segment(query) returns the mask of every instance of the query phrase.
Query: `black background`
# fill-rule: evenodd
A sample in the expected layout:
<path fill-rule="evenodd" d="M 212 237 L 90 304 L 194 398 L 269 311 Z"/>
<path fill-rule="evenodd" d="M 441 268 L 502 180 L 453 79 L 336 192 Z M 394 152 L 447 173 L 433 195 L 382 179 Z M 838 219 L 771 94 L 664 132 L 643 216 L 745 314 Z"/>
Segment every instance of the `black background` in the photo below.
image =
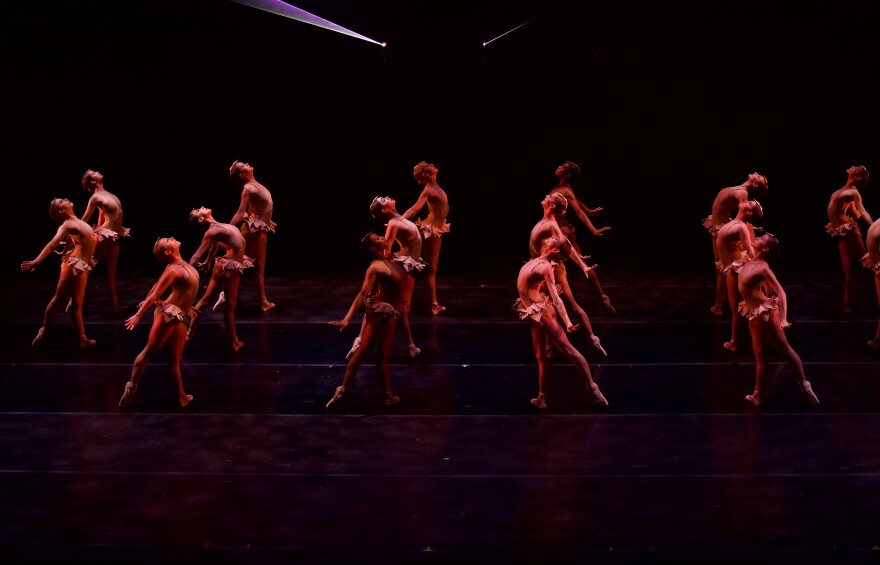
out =
<path fill-rule="evenodd" d="M 505 2 L 294 2 L 297 6 L 389 45 L 385 48 L 224 0 L 90 1 L 21 3 L 6 8 L 2 33 L 5 185 L 15 245 L 10 269 L 35 256 L 55 231 L 46 209 L 52 196 L 70 197 L 80 215 L 89 196 L 78 181 L 88 167 L 104 172 L 106 188 L 120 197 L 133 238 L 124 243 L 119 272 L 156 268 L 149 250 L 157 236 L 181 238 L 185 258 L 194 251 L 201 233 L 186 221 L 189 209 L 206 204 L 222 222 L 231 219 L 240 193 L 229 183 L 227 169 L 235 158 L 253 163 L 257 179 L 273 192 L 278 233 L 270 240 L 267 274 L 297 273 L 309 267 L 347 266 L 358 259 L 356 243 L 370 229 L 382 230 L 367 213 L 375 195 L 391 195 L 404 211 L 420 193 L 410 171 L 420 159 L 434 162 L 450 199 L 452 232 L 444 241 L 442 271 L 517 264 L 527 259 L 528 230 L 541 217 L 540 199 L 555 184 L 554 169 L 563 159 L 578 162 L 584 171 L 573 187 L 586 204 L 606 208 L 595 224 L 613 226 L 601 240 L 578 232 L 593 260 L 607 266 L 643 264 L 653 269 L 705 265 L 711 282 L 709 237 L 700 225 L 718 189 L 743 182 L 752 170 L 769 177 L 763 224 L 783 242 L 783 263 L 813 262 L 827 272 L 838 272 L 835 246 L 824 233 L 829 193 L 846 183 L 845 168 L 856 163 L 878 171 L 878 38 L 874 2 L 836 2 L 814 7 L 758 2 L 684 4 L 653 2 L 576 3 L 544 2 L 516 8 Z M 870 183 L 863 193 L 868 212 L 880 217 L 880 201 Z M 483 42 L 529 20 L 529 24 L 483 48 Z"/>

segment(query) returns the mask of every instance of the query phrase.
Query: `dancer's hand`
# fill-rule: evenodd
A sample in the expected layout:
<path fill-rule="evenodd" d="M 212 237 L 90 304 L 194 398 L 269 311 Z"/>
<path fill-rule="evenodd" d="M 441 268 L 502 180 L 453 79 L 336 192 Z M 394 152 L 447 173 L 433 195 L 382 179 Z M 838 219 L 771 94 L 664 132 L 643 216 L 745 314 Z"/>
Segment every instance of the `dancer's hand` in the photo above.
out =
<path fill-rule="evenodd" d="M 141 318 L 140 314 L 136 313 L 125 321 L 125 327 L 129 330 L 133 330 L 139 323 Z"/>
<path fill-rule="evenodd" d="M 342 319 L 344 320 L 336 321 L 329 321 L 328 324 L 331 325 L 336 326 L 340 326 L 340 330 L 338 331 L 342 332 L 347 326 L 349 322 L 348 320 Z"/>

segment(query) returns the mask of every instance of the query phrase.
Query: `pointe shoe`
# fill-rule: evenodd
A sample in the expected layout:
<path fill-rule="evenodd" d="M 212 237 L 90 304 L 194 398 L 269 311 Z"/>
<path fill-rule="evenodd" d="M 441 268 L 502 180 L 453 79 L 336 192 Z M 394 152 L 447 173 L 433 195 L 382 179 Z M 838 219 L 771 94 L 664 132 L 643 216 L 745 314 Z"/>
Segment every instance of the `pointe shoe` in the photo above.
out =
<path fill-rule="evenodd" d="M 593 397 L 593 402 L 598 405 L 603 406 L 608 406 L 608 402 L 598 387 L 598 385 L 593 382 L 591 386 L 591 390 Z"/>
<path fill-rule="evenodd" d="M 735 342 L 731 340 L 732 341 L 725 342 L 723 345 L 724 348 L 732 352 L 736 352 L 737 351 L 737 347 Z"/>
<path fill-rule="evenodd" d="M 32 341 L 32 346 L 36 346 L 39 341 L 44 337 L 45 333 L 45 329 L 44 327 L 40 327 L 35 338 Z"/>
<path fill-rule="evenodd" d="M 413 358 L 414 358 L 420 354 L 421 352 L 420 348 L 419 348 L 413 343 L 412 342 L 409 346 L 409 355 Z"/>
<path fill-rule="evenodd" d="M 594 335 L 590 338 L 593 346 L 601 353 L 603 357 L 607 357 L 607 353 L 600 343 L 598 336 Z"/>
<path fill-rule="evenodd" d="M 710 308 L 710 312 L 715 315 L 720 317 L 723 313 L 723 308 L 721 304 L 715 304 Z"/>
<path fill-rule="evenodd" d="M 188 406 L 192 401 L 194 397 L 193 396 L 193 395 L 188 394 L 183 397 L 179 397 L 179 403 L 181 408 Z"/>
<path fill-rule="evenodd" d="M 338 386 L 335 391 L 334 395 L 326 404 L 325 408 L 330 408 L 330 406 L 342 399 L 346 389 L 342 386 Z"/>
<path fill-rule="evenodd" d="M 137 389 L 131 381 L 130 381 L 125 384 L 124 392 L 118 403 L 119 407 L 125 407 L 129 405 L 133 400 Z"/>
<path fill-rule="evenodd" d="M 393 395 L 390 391 L 385 393 L 385 398 L 384 403 L 385 407 L 390 407 L 400 402 L 400 397 Z"/>
<path fill-rule="evenodd" d="M 440 303 L 434 302 L 431 306 L 431 311 L 432 315 L 437 315 L 446 310 L 446 307 L 439 304 Z"/>
<path fill-rule="evenodd" d="M 811 404 L 815 405 L 819 405 L 819 400 L 815 394 L 812 388 L 811 384 L 808 380 L 804 380 L 803 383 L 800 383 L 799 386 L 802 392 L 806 394 Z"/>
<path fill-rule="evenodd" d="M 547 405 L 544 393 L 538 393 L 537 397 L 530 400 L 531 404 L 540 410 L 546 409 Z"/>
<path fill-rule="evenodd" d="M 236 341 L 232 343 L 232 348 L 234 352 L 237 352 L 244 348 L 245 344 L 244 342 L 240 341 Z"/>
<path fill-rule="evenodd" d="M 761 402 L 760 397 L 760 391 L 755 390 L 752 394 L 744 396 L 746 400 L 751 403 L 755 406 L 759 406 Z"/>
<path fill-rule="evenodd" d="M 609 295 L 603 294 L 602 293 L 601 298 L 603 303 L 606 309 L 610 311 L 613 314 L 617 314 L 616 309 L 612 306 Z"/>
<path fill-rule="evenodd" d="M 354 339 L 353 344 L 350 350 L 346 355 L 346 359 L 348 359 L 359 349 L 361 344 L 361 340 L 360 336 L 359 336 Z"/>
<path fill-rule="evenodd" d="M 261 306 L 261 308 L 262 312 L 266 312 L 276 307 L 276 303 L 272 303 L 265 299 L 263 299 Z"/>
<path fill-rule="evenodd" d="M 224 291 L 221 291 L 217 300 L 211 309 L 214 311 L 219 311 L 225 306 L 226 300 Z"/>

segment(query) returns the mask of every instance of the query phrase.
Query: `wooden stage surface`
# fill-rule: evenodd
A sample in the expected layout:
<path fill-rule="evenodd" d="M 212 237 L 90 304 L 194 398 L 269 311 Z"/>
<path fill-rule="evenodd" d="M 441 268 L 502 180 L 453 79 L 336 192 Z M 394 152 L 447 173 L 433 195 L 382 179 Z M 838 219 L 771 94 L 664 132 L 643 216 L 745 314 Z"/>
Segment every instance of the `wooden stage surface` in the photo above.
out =
<path fill-rule="evenodd" d="M 711 272 L 655 272 L 649 281 L 635 272 L 599 271 L 619 313 L 606 313 L 592 287 L 578 277 L 573 285 L 607 351 L 605 359 L 589 348 L 582 332 L 572 335 L 610 404 L 605 410 L 593 408 L 571 364 L 557 357 L 547 388 L 548 411 L 539 414 L 530 404 L 538 383 L 528 327 L 511 311 L 517 265 L 511 271 L 440 273 L 440 296 L 448 311 L 430 317 L 423 282 L 417 283 L 411 325 L 422 355 L 410 360 L 398 334 L 390 371 L 400 404 L 387 410 L 373 365 L 367 362 L 339 406 L 323 407 L 341 380 L 357 323 L 341 334 L 325 321 L 341 318 L 360 286 L 362 267 L 308 278 L 271 276 L 267 287 L 278 308 L 261 314 L 250 281 L 244 280 L 238 310 L 238 334 L 247 346 L 236 354 L 224 347 L 222 314 L 208 311 L 183 360 L 184 381 L 195 401 L 179 410 L 162 353 L 146 371 L 133 407 L 124 411 L 116 406 L 135 357 L 146 341 L 148 321 L 129 333 L 107 305 L 101 276 L 93 276 L 86 299 L 86 328 L 98 345 L 84 353 L 73 346 L 73 331 L 62 313 L 38 348 L 30 345 L 55 284 L 51 274 L 16 277 L 6 300 L 0 380 L 0 555 L 5 563 L 37 562 L 58 557 L 94 562 L 338 563 L 456 562 L 475 557 L 522 562 L 761 562 L 782 559 L 813 563 L 866 562 L 880 558 L 880 353 L 866 348 L 879 316 L 869 278 L 862 281 L 861 314 L 841 315 L 829 306 L 837 297 L 839 282 L 802 283 L 796 273 L 779 273 L 791 304 L 789 340 L 801 357 L 821 403 L 811 407 L 797 389 L 789 367 L 778 361 L 758 409 L 743 400 L 752 389 L 755 366 L 744 323 L 740 351 L 731 354 L 720 346 L 729 334 L 729 314 L 712 316 Z M 132 304 L 144 297 L 154 278 L 120 274 L 120 296 Z"/>

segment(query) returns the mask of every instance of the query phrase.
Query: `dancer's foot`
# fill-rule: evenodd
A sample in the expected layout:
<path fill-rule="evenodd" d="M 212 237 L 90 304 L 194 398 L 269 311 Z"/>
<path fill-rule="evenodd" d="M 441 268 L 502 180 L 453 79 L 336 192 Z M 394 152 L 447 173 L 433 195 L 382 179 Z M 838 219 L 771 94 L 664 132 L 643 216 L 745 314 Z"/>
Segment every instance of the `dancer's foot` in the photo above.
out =
<path fill-rule="evenodd" d="M 274 303 L 269 302 L 267 299 L 263 298 L 261 304 L 261 311 L 266 312 L 274 308 L 275 308 L 276 304 Z"/>
<path fill-rule="evenodd" d="M 738 351 L 737 350 L 737 346 L 734 340 L 730 340 L 732 341 L 725 342 L 723 345 L 724 348 L 732 352 Z"/>
<path fill-rule="evenodd" d="M 877 350 L 880 345 L 880 337 L 875 337 L 867 342 L 868 347 L 874 350 Z"/>
<path fill-rule="evenodd" d="M 811 384 L 808 380 L 804 380 L 799 386 L 801 390 L 808 398 L 811 404 L 815 405 L 819 405 L 819 400 L 815 394 L 812 388 Z"/>
<path fill-rule="evenodd" d="M 723 313 L 723 308 L 722 304 L 718 303 L 716 303 L 710 308 L 710 312 L 715 315 L 720 317 Z"/>
<path fill-rule="evenodd" d="M 755 406 L 759 406 L 761 402 L 760 397 L 760 392 L 756 389 L 752 394 L 744 396 L 746 397 L 744 398 Z"/>
<path fill-rule="evenodd" d="M 384 405 L 387 407 L 390 407 L 400 402 L 400 398 L 392 394 L 393 393 L 389 391 L 385 393 Z"/>
<path fill-rule="evenodd" d="M 346 389 L 342 386 L 338 386 L 335 391 L 334 395 L 326 404 L 325 408 L 330 408 L 330 406 L 342 399 Z"/>
<path fill-rule="evenodd" d="M 612 313 L 613 314 L 617 314 L 616 310 L 611 303 L 610 297 L 606 294 L 602 294 L 601 297 L 603 303 L 606 309 Z"/>
<path fill-rule="evenodd" d="M 536 398 L 532 398 L 529 402 L 538 409 L 546 409 L 547 406 L 544 393 L 539 392 Z"/>
<path fill-rule="evenodd" d="M 126 309 L 126 307 L 117 303 L 118 304 L 113 304 L 111 307 L 112 312 L 117 314 L 120 313 Z"/>
<path fill-rule="evenodd" d="M 211 309 L 214 311 L 219 311 L 225 306 L 226 300 L 224 291 L 221 291 L 217 300 Z"/>
<path fill-rule="evenodd" d="M 44 327 L 40 327 L 35 338 L 32 341 L 32 346 L 36 346 L 39 341 L 44 337 L 45 333 L 45 329 Z"/>
<path fill-rule="evenodd" d="M 181 407 L 186 407 L 193 399 L 193 395 L 187 394 L 184 395 L 179 397 L 179 403 Z"/>
<path fill-rule="evenodd" d="M 360 336 L 359 336 L 354 339 L 353 344 L 350 350 L 346 355 L 346 359 L 350 358 L 360 347 L 361 343 L 361 339 Z"/>
<path fill-rule="evenodd" d="M 598 336 L 594 335 L 590 338 L 592 345 L 603 355 L 601 356 L 607 357 L 607 353 L 600 343 Z"/>
<path fill-rule="evenodd" d="M 446 310 L 446 307 L 441 305 L 437 302 L 433 302 L 431 306 L 431 311 L 432 315 L 437 315 Z"/>
<path fill-rule="evenodd" d="M 237 340 L 236 340 L 232 342 L 232 348 L 234 352 L 237 352 L 241 350 L 245 345 L 245 343 L 241 341 Z"/>
<path fill-rule="evenodd" d="M 597 383 L 592 383 L 590 388 L 592 393 L 594 403 L 601 406 L 608 406 L 608 402 L 598 387 Z"/>
<path fill-rule="evenodd" d="M 84 334 L 79 337 L 79 348 L 85 349 L 93 346 L 96 344 L 96 340 L 87 338 Z"/>
<path fill-rule="evenodd" d="M 129 405 L 133 400 L 137 389 L 133 382 L 130 381 L 125 384 L 124 392 L 118 403 L 119 407 L 125 407 Z"/>
<path fill-rule="evenodd" d="M 421 353 L 420 347 L 419 349 L 414 343 L 410 343 L 409 346 L 409 354 L 413 359 Z"/>

